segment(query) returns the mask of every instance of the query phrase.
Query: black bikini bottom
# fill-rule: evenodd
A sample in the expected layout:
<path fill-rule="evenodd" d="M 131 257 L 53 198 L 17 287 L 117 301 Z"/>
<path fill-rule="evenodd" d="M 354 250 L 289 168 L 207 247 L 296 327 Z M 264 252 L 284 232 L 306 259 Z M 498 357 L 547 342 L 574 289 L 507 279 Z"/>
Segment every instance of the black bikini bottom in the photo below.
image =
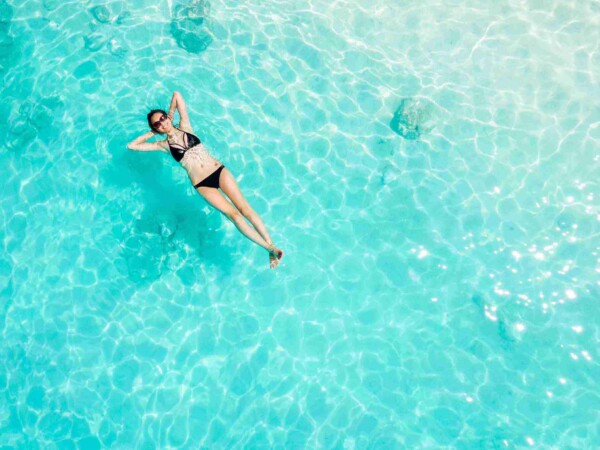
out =
<path fill-rule="evenodd" d="M 220 185 L 219 180 L 221 171 L 224 169 L 224 165 L 222 165 L 207 177 L 195 185 L 194 184 L 194 188 L 205 187 L 219 188 Z"/>

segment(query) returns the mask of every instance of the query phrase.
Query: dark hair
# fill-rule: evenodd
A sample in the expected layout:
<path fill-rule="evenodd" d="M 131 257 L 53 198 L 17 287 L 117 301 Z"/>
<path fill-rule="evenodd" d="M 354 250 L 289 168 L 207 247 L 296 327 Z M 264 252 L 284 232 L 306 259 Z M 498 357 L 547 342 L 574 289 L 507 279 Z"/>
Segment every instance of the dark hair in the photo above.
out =
<path fill-rule="evenodd" d="M 152 130 L 158 133 L 159 133 L 154 127 L 152 123 L 151 118 L 154 114 L 159 113 L 161 113 L 165 115 L 166 117 L 167 113 L 167 112 L 161 109 L 153 109 L 147 114 L 147 118 L 149 126 L 151 129 Z M 159 134 L 163 134 L 165 133 L 161 133 Z"/>

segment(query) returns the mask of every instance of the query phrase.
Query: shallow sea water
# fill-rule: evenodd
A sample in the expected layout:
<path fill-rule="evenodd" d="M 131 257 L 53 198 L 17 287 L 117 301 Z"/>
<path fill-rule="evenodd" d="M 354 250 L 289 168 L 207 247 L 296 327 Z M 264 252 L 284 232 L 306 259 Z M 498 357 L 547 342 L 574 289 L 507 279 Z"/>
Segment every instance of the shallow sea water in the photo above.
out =
<path fill-rule="evenodd" d="M 4 184 L 0 202 L 0 448 L 38 449 L 270 448 L 413 449 L 596 448 L 599 444 L 599 269 L 600 9 L 599 1 L 399 2 L 389 1 L 117 1 L 0 0 L 0 174 Z M 173 89 L 184 94 L 196 134 L 235 175 L 242 190 L 286 254 L 281 267 L 269 272 L 265 251 L 253 245 L 193 190 L 183 169 L 168 154 L 127 151 L 125 144 L 146 130 L 145 113 L 152 107 L 167 108 Z"/>

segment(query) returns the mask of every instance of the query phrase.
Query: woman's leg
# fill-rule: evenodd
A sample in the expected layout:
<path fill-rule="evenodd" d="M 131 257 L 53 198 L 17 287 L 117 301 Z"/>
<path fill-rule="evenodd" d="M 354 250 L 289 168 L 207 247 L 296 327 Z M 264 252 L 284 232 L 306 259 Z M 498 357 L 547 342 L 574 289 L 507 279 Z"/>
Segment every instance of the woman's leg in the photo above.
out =
<path fill-rule="evenodd" d="M 219 181 L 220 187 L 233 203 L 243 216 L 247 218 L 267 243 L 272 244 L 272 240 L 261 218 L 251 207 L 241 192 L 234 177 L 228 169 L 224 168 L 221 173 Z"/>
<path fill-rule="evenodd" d="M 234 177 L 228 169 L 226 167 L 221 171 L 219 179 L 220 187 L 233 203 L 243 216 L 247 218 L 265 241 L 271 246 L 273 246 L 273 242 L 267 229 L 259 215 L 252 209 L 240 190 Z M 284 254 L 282 250 L 276 247 L 271 247 L 273 251 L 269 250 L 269 257 L 271 269 L 278 265 Z"/>
<path fill-rule="evenodd" d="M 218 189 L 209 187 L 199 187 L 197 190 L 204 198 L 207 202 L 224 214 L 227 218 L 233 222 L 240 232 L 249 239 L 264 248 L 268 250 L 269 245 L 256 230 L 245 221 L 241 214 L 225 197 Z"/>

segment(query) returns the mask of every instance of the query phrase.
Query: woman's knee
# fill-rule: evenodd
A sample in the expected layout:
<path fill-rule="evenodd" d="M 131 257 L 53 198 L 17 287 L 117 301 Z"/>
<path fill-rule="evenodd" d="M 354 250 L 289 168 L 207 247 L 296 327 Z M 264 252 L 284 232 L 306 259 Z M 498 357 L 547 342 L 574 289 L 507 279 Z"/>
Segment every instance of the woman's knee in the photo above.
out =
<path fill-rule="evenodd" d="M 253 215 L 255 214 L 255 212 L 248 203 L 240 208 L 240 212 L 244 217 L 249 218 Z"/>
<path fill-rule="evenodd" d="M 227 211 L 226 210 L 225 214 L 228 219 L 234 223 L 236 223 L 242 220 L 243 220 L 242 215 L 239 211 L 235 209 L 232 209 Z"/>

